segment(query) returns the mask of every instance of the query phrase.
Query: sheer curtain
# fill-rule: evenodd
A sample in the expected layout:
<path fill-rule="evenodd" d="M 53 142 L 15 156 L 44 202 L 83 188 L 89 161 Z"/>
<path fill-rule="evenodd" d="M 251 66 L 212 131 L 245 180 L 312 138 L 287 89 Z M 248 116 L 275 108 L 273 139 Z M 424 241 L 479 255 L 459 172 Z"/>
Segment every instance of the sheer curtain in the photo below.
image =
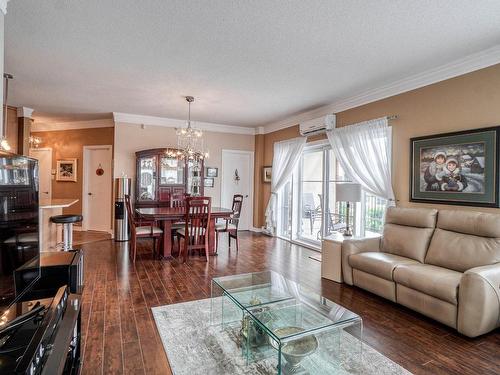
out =
<path fill-rule="evenodd" d="M 265 214 L 266 218 L 266 231 L 271 234 L 275 234 L 275 231 L 277 219 L 277 194 L 291 176 L 294 169 L 302 154 L 306 141 L 306 137 L 299 137 L 293 139 L 274 143 L 274 149 L 272 169 L 271 188 L 271 196 L 268 203 Z"/>
<path fill-rule="evenodd" d="M 364 190 L 371 194 L 384 198 L 388 200 L 388 205 L 394 205 L 394 195 L 392 187 L 391 172 L 391 128 L 389 127 L 387 118 L 381 118 L 331 130 L 327 133 L 328 139 L 337 158 L 348 175 L 362 186 Z"/>

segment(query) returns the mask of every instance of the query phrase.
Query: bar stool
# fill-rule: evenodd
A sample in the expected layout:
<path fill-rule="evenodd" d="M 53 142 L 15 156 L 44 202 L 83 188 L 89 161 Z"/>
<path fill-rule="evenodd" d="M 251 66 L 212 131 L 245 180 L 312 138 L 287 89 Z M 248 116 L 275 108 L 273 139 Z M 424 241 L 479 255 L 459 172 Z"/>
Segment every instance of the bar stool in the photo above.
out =
<path fill-rule="evenodd" d="M 83 219 L 82 215 L 58 215 L 50 217 L 50 222 L 57 224 L 63 224 L 63 251 L 67 251 L 72 250 L 72 244 L 73 232 L 72 228 L 74 223 L 81 222 Z"/>

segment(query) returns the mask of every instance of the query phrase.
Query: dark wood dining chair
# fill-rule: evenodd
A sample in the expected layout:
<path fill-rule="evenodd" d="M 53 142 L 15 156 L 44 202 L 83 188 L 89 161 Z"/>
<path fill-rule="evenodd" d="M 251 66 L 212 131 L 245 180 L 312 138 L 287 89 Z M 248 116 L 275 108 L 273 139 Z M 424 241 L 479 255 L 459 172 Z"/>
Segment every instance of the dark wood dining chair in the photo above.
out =
<path fill-rule="evenodd" d="M 186 205 L 186 198 L 191 195 L 187 193 L 173 193 L 170 198 L 170 207 L 177 208 L 184 208 Z M 176 234 L 178 229 L 182 229 L 185 225 L 184 221 L 173 222 L 172 225 L 171 234 L 172 248 L 175 249 L 175 238 L 177 238 Z M 179 245 L 179 253 L 180 251 L 180 243 Z"/>
<path fill-rule="evenodd" d="M 208 263 L 209 257 L 209 230 L 211 211 L 211 198 L 200 196 L 198 197 L 190 197 L 186 198 L 185 215 L 185 224 L 183 228 L 177 230 L 177 235 L 179 238 L 179 246 L 180 248 L 179 259 L 182 255 L 185 263 L 189 254 L 192 250 L 205 250 L 206 260 Z M 183 240 L 181 245 L 180 239 Z"/>
<path fill-rule="evenodd" d="M 190 194 L 184 193 L 180 193 L 178 194 L 172 194 L 170 198 L 170 207 L 174 207 L 176 208 L 181 207 L 185 207 L 186 205 L 186 198 L 190 196 Z"/>
<path fill-rule="evenodd" d="M 161 240 L 163 234 L 163 230 L 157 226 L 155 221 L 145 219 L 132 210 L 131 200 L 129 195 L 125 195 L 125 201 L 131 233 L 130 244 L 130 255 L 134 263 L 136 262 L 137 244 L 137 238 L 152 238 L 153 242 L 153 250 L 152 252 L 154 258 L 156 254 L 157 240 Z"/>
<path fill-rule="evenodd" d="M 216 237 L 216 252 L 218 251 L 219 239 L 219 233 L 228 232 L 228 242 L 229 250 L 231 247 L 231 238 L 234 238 L 236 241 L 236 245 L 237 251 L 239 251 L 238 228 L 241 212 L 243 200 L 243 195 L 237 194 L 233 196 L 232 209 L 233 213 L 230 218 L 224 219 L 224 222 L 218 223 L 215 225 Z"/>

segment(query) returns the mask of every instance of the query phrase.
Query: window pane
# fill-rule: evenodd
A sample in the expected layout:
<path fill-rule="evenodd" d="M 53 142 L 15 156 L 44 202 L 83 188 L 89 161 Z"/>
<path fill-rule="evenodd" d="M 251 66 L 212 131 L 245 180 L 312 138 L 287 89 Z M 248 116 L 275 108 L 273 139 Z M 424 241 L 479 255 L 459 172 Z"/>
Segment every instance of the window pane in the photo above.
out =
<path fill-rule="evenodd" d="M 298 236 L 303 239 L 317 241 L 321 240 L 322 218 L 321 202 L 323 193 L 323 150 L 316 150 L 318 151 L 305 152 L 301 161 L 301 178 L 299 182 L 300 186 L 301 200 L 301 205 L 299 213 L 299 221 Z"/>
<path fill-rule="evenodd" d="M 291 181 L 288 181 L 279 193 L 278 196 L 278 235 L 286 238 L 290 238 L 291 234 L 291 208 L 292 196 Z"/>
<path fill-rule="evenodd" d="M 383 220 L 387 204 L 387 200 L 365 193 L 365 215 L 364 222 L 365 230 L 366 234 L 375 233 L 381 233 L 383 229 Z"/>
<path fill-rule="evenodd" d="M 329 193 L 328 198 L 328 211 L 326 217 L 327 223 L 326 230 L 326 234 L 329 235 L 335 232 L 343 231 L 346 226 L 347 205 L 346 202 L 336 202 L 336 183 L 349 180 L 346 175 L 339 162 L 335 158 L 333 151 L 329 150 L 328 152 L 330 169 L 329 172 L 329 178 L 328 189 Z M 350 218 L 350 226 L 353 227 L 355 222 L 354 220 L 355 214 L 355 205 L 351 205 L 349 216 Z"/>

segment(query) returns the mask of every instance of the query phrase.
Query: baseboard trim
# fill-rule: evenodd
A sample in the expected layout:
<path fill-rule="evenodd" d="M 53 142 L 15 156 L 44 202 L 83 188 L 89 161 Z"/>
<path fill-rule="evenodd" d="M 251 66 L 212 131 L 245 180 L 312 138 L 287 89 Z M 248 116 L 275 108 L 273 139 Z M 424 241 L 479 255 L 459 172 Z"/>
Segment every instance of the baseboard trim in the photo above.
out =
<path fill-rule="evenodd" d="M 263 232 L 263 228 L 251 227 L 250 226 L 249 231 L 258 233 L 262 233 Z"/>

